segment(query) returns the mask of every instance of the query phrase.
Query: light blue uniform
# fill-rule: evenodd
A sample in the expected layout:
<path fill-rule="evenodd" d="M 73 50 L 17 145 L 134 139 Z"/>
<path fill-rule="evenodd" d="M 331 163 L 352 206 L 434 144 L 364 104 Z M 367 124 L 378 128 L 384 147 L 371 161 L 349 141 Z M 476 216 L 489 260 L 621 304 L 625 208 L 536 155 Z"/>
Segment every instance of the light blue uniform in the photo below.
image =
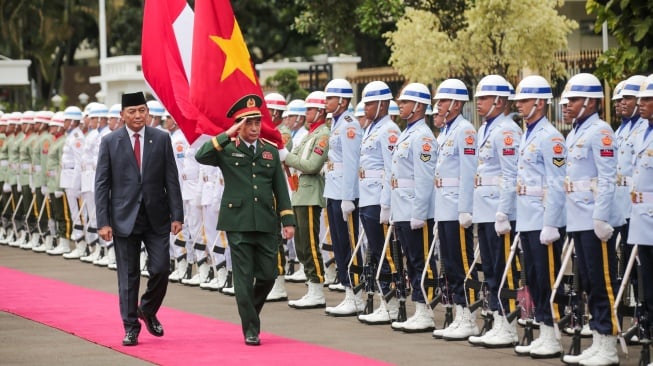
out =
<path fill-rule="evenodd" d="M 363 131 L 357 119 L 350 112 L 344 112 L 332 121 L 331 132 L 329 139 L 329 146 L 326 177 L 325 182 L 324 197 L 329 199 L 340 200 L 348 200 L 353 201 L 359 197 L 358 178 L 360 159 L 360 150 Z"/>
<path fill-rule="evenodd" d="M 359 188 L 360 192 L 359 207 L 364 207 L 374 205 L 381 205 L 389 207 L 391 203 L 390 198 L 391 187 L 383 184 L 383 178 L 391 175 L 391 170 L 392 154 L 401 132 L 398 126 L 391 120 L 389 116 L 386 116 L 377 122 L 371 125 L 364 131 L 360 152 Z"/>
<path fill-rule="evenodd" d="M 438 148 L 438 144 L 433 133 L 423 119 L 416 122 L 401 133 L 397 142 L 392 158 L 391 174 L 385 178 L 385 185 L 392 187 L 391 198 L 391 217 L 394 222 L 408 221 L 412 218 L 426 220 L 434 217 L 433 180 Z"/>
<path fill-rule="evenodd" d="M 623 222 L 631 216 L 632 204 L 630 194 L 632 187 L 633 161 L 635 152 L 634 147 L 635 142 L 639 134 L 645 131 L 647 124 L 644 119 L 639 118 L 635 121 L 631 121 L 622 123 L 615 133 L 617 152 L 618 152 L 617 159 L 616 202 L 618 212 L 623 215 L 619 221 Z"/>
<path fill-rule="evenodd" d="M 616 210 L 615 199 L 617 166 L 616 151 L 613 131 L 607 123 L 599 118 L 598 114 L 593 114 L 576 129 L 572 130 L 567 137 L 566 143 L 568 151 L 567 156 L 567 176 L 565 180 L 565 189 L 567 193 L 567 231 L 572 232 L 594 230 L 593 220 L 607 221 L 613 227 L 625 224 L 619 220 L 624 217 Z"/>
<path fill-rule="evenodd" d="M 441 222 L 446 221 L 457 221 L 460 213 L 466 212 L 471 214 L 473 211 L 474 179 L 477 163 L 476 151 L 477 143 L 476 131 L 471 123 L 460 114 L 443 130 L 438 137 L 439 150 L 435 173 L 435 221 Z"/>
<path fill-rule="evenodd" d="M 513 120 L 500 114 L 490 125 L 486 132 L 486 123 L 479 128 L 478 135 L 478 164 L 476 173 L 473 206 L 473 223 L 495 222 L 496 212 L 501 212 L 507 215 L 510 221 L 514 221 L 516 217 L 515 210 L 518 153 L 523 131 Z"/>
<path fill-rule="evenodd" d="M 524 133 L 520 142 L 517 178 L 517 203 L 516 232 L 541 231 L 544 225 L 560 228 L 566 225 L 565 207 L 564 178 L 566 174 L 565 160 L 567 155 L 563 135 L 544 117 L 536 123 L 530 134 Z"/>
<path fill-rule="evenodd" d="M 649 132 L 648 136 L 644 139 L 645 132 L 649 127 L 648 123 L 645 123 L 643 128 L 636 138 L 634 146 L 633 167 L 633 181 L 631 201 L 632 202 L 632 210 L 630 216 L 630 227 L 628 237 L 628 243 L 651 246 L 653 245 L 653 235 L 650 234 L 653 227 L 653 132 Z"/>

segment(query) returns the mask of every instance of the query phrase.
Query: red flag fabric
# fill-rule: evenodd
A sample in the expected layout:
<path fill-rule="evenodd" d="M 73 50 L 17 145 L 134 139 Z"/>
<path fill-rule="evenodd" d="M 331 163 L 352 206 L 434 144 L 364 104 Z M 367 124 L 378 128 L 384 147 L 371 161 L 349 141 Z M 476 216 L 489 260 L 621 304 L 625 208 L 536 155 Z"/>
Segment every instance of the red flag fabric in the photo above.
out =
<path fill-rule="evenodd" d="M 189 143 L 192 143 L 200 136 L 196 129 L 198 111 L 190 100 L 190 90 L 188 73 L 182 59 L 182 49 L 186 49 L 190 60 L 191 39 L 189 34 L 186 40 L 182 35 L 180 40 L 175 30 L 193 29 L 193 16 L 192 11 L 185 0 L 147 0 L 145 4 L 142 34 L 142 66 L 145 79 L 156 96 L 165 107 L 183 132 Z"/>
<path fill-rule="evenodd" d="M 197 122 L 198 132 L 209 135 L 215 135 L 229 128 L 234 122 L 225 116 L 229 109 L 242 97 L 249 94 L 258 94 L 263 100 L 263 94 L 241 31 L 233 12 L 230 1 L 226 0 L 196 0 L 195 5 L 195 15 L 193 39 L 192 73 L 190 87 L 190 99 L 199 111 Z M 284 146 L 280 134 L 273 124 L 264 102 L 261 108 L 263 114 L 261 136 L 274 142 L 280 147 Z"/>

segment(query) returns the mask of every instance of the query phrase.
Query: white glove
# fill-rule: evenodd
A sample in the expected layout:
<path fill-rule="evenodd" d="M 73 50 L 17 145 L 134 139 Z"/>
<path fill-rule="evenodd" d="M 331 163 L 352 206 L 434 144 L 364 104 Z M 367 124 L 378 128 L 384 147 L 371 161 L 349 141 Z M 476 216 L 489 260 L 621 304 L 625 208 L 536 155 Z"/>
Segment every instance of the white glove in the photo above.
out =
<path fill-rule="evenodd" d="M 381 206 L 380 217 L 380 223 L 383 224 L 389 224 L 390 219 L 391 215 L 391 211 L 389 206 Z"/>
<path fill-rule="evenodd" d="M 22 187 L 19 183 L 17 186 L 17 191 L 20 192 L 22 191 Z"/>
<path fill-rule="evenodd" d="M 557 240 L 560 238 L 560 234 L 557 228 L 549 226 L 544 226 L 540 234 L 540 243 L 544 245 L 548 245 Z"/>
<path fill-rule="evenodd" d="M 283 162 L 284 162 L 286 158 L 289 153 L 289 152 L 285 147 L 283 148 L 278 150 L 279 154 L 280 161 Z"/>
<path fill-rule="evenodd" d="M 7 193 L 10 192 L 11 192 L 11 187 L 8 183 L 4 183 L 3 188 L 3 192 Z"/>
<path fill-rule="evenodd" d="M 43 195 L 47 195 L 48 193 L 48 191 L 47 186 L 42 186 L 41 188 L 41 192 Z"/>
<path fill-rule="evenodd" d="M 424 220 L 411 218 L 410 221 L 410 225 L 412 230 L 417 230 L 423 227 L 426 223 L 426 221 Z"/>
<path fill-rule="evenodd" d="M 611 238 L 614 231 L 613 227 L 608 223 L 604 221 L 600 220 L 593 220 L 594 232 L 598 238 L 602 241 L 607 241 Z"/>
<path fill-rule="evenodd" d="M 511 230 L 511 226 L 508 217 L 505 213 L 501 212 L 497 212 L 495 216 L 496 221 L 494 226 L 498 236 L 503 235 L 509 233 Z"/>
<path fill-rule="evenodd" d="M 459 218 L 458 220 L 461 226 L 466 229 L 467 228 L 469 228 L 472 224 L 472 215 L 469 213 L 465 212 L 461 212 L 460 214 L 459 212 Z"/>
<path fill-rule="evenodd" d="M 57 198 L 61 198 L 63 196 L 64 192 L 62 191 L 54 191 L 54 196 Z"/>
<path fill-rule="evenodd" d="M 355 206 L 353 201 L 346 200 L 342 200 L 341 205 L 341 209 L 344 221 L 348 221 L 348 217 L 350 213 L 351 213 L 355 210 Z"/>

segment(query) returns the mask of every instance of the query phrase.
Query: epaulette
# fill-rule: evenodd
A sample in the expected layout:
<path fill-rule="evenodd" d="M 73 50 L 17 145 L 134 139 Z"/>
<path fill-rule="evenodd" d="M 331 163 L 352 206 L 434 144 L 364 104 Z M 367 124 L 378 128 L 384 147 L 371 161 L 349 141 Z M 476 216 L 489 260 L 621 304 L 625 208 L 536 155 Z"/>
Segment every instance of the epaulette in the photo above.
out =
<path fill-rule="evenodd" d="M 264 138 L 260 137 L 262 138 L 259 138 L 261 141 L 274 146 L 275 147 L 277 147 L 277 144 L 272 141 L 268 139 Z"/>

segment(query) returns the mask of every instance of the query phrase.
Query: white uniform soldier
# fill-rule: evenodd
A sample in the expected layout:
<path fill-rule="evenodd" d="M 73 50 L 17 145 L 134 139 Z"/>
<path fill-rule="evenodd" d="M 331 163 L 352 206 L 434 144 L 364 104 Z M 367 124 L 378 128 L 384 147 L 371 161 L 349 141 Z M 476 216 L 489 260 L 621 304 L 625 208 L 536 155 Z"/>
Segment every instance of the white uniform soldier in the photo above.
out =
<path fill-rule="evenodd" d="M 470 336 L 468 340 L 472 344 L 490 347 L 513 347 L 518 340 L 515 323 L 507 321 L 506 314 L 516 309 L 515 302 L 503 300 L 498 297 L 499 286 L 515 233 L 514 229 L 516 214 L 516 191 L 518 150 L 523 132 L 515 122 L 504 114 L 510 94 L 510 86 L 504 78 L 498 75 L 489 75 L 480 80 L 475 94 L 477 110 L 485 121 L 478 131 L 478 164 L 475 179 L 473 221 L 477 226 L 479 245 L 482 263 L 484 281 L 488 287 L 489 296 L 488 303 L 494 319 L 492 329 L 482 336 Z M 507 287 L 514 290 L 517 286 L 518 275 L 515 268 L 511 267 Z"/>
<path fill-rule="evenodd" d="M 467 304 L 475 301 L 472 289 L 468 294 L 464 284 L 466 276 L 469 272 L 474 256 L 472 222 L 474 187 L 474 177 L 476 173 L 477 160 L 476 156 L 477 134 L 472 124 L 461 115 L 464 103 L 469 100 L 468 90 L 463 82 L 457 79 L 447 79 L 440 84 L 434 97 L 439 114 L 445 121 L 445 125 L 438 137 L 439 148 L 434 180 L 435 190 L 435 216 L 440 244 L 440 259 L 443 264 L 455 308 L 455 318 L 447 328 L 434 331 L 433 337 L 449 340 L 466 340 L 469 336 L 478 335 L 479 331 L 476 321 L 476 311 L 470 312 Z M 471 277 L 476 280 L 476 270 L 471 270 Z"/>
<path fill-rule="evenodd" d="M 160 129 L 161 130 L 165 130 L 163 123 L 165 120 L 165 109 L 163 105 L 158 101 L 154 100 L 149 100 L 147 104 L 149 112 L 148 119 L 146 123 L 148 126 Z"/>
<path fill-rule="evenodd" d="M 204 229 L 208 244 L 207 249 L 211 258 L 211 262 L 214 273 L 214 277 L 209 282 L 201 283 L 200 288 L 215 291 L 221 291 L 227 284 L 228 272 L 231 268 L 231 262 L 227 263 L 227 256 L 228 242 L 226 232 L 217 230 L 217 224 L 222 196 L 224 189 L 224 179 L 221 171 L 219 167 L 205 166 L 203 164 L 202 168 L 211 168 L 211 171 L 204 171 L 206 178 L 203 189 L 202 204 L 204 223 Z"/>
<path fill-rule="evenodd" d="M 425 85 L 418 83 L 410 83 L 402 90 L 401 95 L 397 98 L 400 110 L 400 118 L 406 121 L 407 127 L 400 135 L 396 143 L 392 157 L 391 174 L 384 177 L 384 185 L 391 187 L 391 219 L 407 263 L 407 274 L 412 287 L 411 298 L 415 306 L 415 313 L 405 321 L 396 321 L 391 323 L 391 328 L 409 333 L 418 332 L 431 332 L 434 328 L 433 311 L 427 302 L 427 295 L 421 291 L 421 282 L 422 274 L 425 269 L 425 258 L 433 241 L 434 211 L 434 193 L 433 180 L 438 148 L 438 144 L 433 133 L 425 122 L 426 108 L 431 104 L 431 93 Z M 431 261 L 429 271 L 425 278 L 432 281 L 437 277 L 435 261 Z M 387 217 L 382 217 L 380 221 L 385 221 Z"/>
<path fill-rule="evenodd" d="M 171 241 L 170 246 L 171 256 L 175 261 L 175 270 L 171 272 L 169 279 L 172 282 L 178 282 L 187 277 L 188 264 L 187 253 L 187 248 L 190 243 L 186 243 L 190 241 L 189 225 L 189 221 L 185 219 L 182 231 L 175 236 L 171 236 Z M 189 152 L 192 159 L 194 155 L 194 150 L 189 151 L 190 147 L 187 140 L 180 129 L 176 128 L 171 133 L 171 140 L 173 147 L 173 151 L 178 170 L 180 173 L 180 184 L 182 191 L 182 197 L 184 200 L 184 213 L 186 217 L 189 203 L 191 194 L 185 186 L 190 180 L 184 171 Z M 197 176 L 195 182 L 198 178 L 199 172 L 197 169 Z M 192 182 L 188 183 L 192 187 Z"/>

